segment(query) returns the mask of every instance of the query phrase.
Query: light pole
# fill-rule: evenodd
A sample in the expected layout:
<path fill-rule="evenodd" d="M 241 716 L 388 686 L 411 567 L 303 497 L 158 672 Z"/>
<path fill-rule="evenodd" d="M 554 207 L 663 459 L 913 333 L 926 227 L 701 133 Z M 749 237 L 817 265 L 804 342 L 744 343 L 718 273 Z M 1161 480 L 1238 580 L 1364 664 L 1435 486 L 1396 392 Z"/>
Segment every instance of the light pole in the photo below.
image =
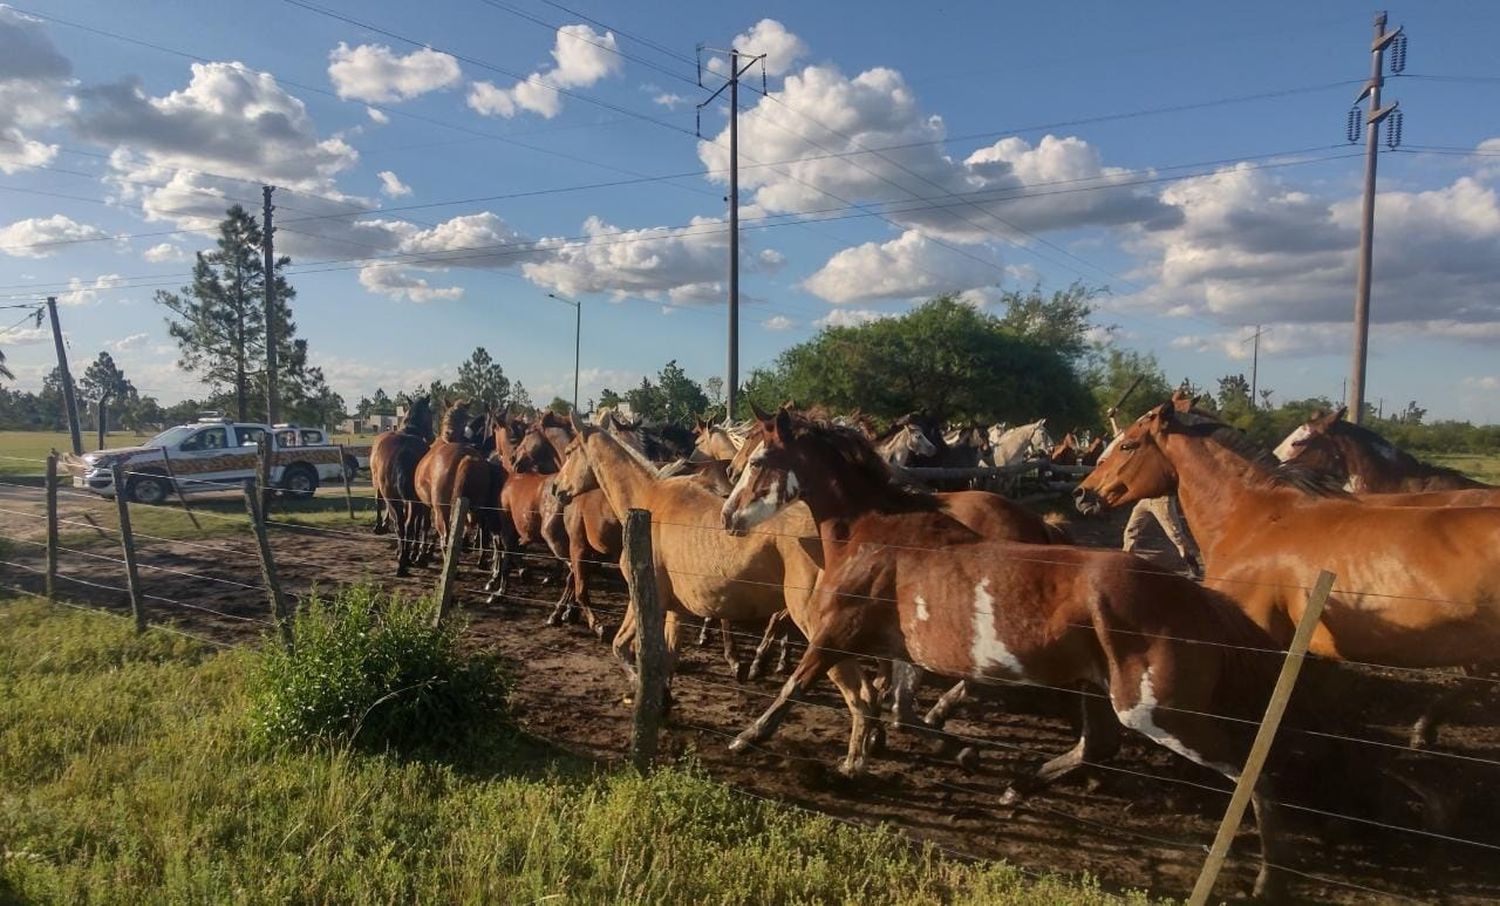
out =
<path fill-rule="evenodd" d="M 548 297 L 552 299 L 574 307 L 575 311 L 575 355 L 574 382 L 572 406 L 575 416 L 578 411 L 579 370 L 579 365 L 581 338 L 581 302 L 560 296 L 554 293 L 547 293 Z"/>

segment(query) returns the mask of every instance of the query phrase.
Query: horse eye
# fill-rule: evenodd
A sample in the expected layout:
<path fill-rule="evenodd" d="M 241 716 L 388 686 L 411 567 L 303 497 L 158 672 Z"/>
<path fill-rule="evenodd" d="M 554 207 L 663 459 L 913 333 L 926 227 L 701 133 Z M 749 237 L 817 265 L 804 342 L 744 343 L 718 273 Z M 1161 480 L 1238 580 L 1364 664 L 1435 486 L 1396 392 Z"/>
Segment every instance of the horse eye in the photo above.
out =
<path fill-rule="evenodd" d="M 1128 441 L 1122 441 L 1119 447 L 1120 450 L 1125 451 L 1134 451 L 1140 447 L 1140 442 L 1135 440 L 1130 440 Z"/>

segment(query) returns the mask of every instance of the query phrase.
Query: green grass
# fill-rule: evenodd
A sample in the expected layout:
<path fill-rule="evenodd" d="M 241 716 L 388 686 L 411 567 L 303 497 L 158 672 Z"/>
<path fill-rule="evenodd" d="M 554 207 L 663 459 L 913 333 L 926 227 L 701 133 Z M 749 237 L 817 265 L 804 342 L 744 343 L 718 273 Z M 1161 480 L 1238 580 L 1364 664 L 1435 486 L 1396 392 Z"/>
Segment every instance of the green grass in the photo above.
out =
<path fill-rule="evenodd" d="M 1419 458 L 1434 464 L 1458 470 L 1475 479 L 1491 484 L 1500 485 L 1500 454 L 1420 454 Z"/>
<path fill-rule="evenodd" d="M 71 439 L 68 432 L 16 431 L 0 431 L 0 476 L 43 476 L 45 472 L 44 461 L 50 450 L 55 449 L 62 453 L 71 452 Z M 106 440 L 108 446 L 128 446 L 142 443 L 148 436 L 138 436 L 131 432 L 110 432 Z M 85 431 L 83 439 L 85 453 L 97 448 L 97 434 Z"/>
<path fill-rule="evenodd" d="M 964 865 L 909 845 L 896 833 L 858 828 L 747 798 L 687 768 L 664 768 L 646 780 L 629 772 L 606 774 L 500 727 L 476 734 L 460 751 L 418 759 L 332 747 L 264 749 L 249 739 L 246 683 L 259 655 L 248 651 L 214 653 L 158 630 L 138 637 L 118 618 L 58 610 L 37 602 L 0 601 L 0 863 L 0 902 L 75 903 L 409 903 L 1105 903 L 1115 899 L 1092 886 L 1056 880 L 1032 881 L 1006 865 Z"/>

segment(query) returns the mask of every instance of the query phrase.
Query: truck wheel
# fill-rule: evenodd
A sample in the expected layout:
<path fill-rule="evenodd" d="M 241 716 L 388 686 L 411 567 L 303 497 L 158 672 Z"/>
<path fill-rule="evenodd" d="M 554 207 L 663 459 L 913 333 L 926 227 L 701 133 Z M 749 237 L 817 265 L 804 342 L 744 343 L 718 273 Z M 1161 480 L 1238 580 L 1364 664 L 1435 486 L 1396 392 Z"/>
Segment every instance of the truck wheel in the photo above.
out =
<path fill-rule="evenodd" d="M 305 464 L 300 463 L 288 467 L 283 477 L 282 488 L 289 497 L 297 499 L 312 498 L 318 486 L 318 475 L 313 468 Z"/>
<path fill-rule="evenodd" d="M 357 478 L 358 470 L 358 463 L 355 457 L 351 455 L 345 455 L 343 464 L 344 472 L 347 479 L 352 482 Z"/>
<path fill-rule="evenodd" d="M 130 479 L 127 483 L 127 498 L 141 504 L 155 505 L 164 502 L 170 493 L 170 488 L 165 478 L 149 475 L 139 475 Z"/>

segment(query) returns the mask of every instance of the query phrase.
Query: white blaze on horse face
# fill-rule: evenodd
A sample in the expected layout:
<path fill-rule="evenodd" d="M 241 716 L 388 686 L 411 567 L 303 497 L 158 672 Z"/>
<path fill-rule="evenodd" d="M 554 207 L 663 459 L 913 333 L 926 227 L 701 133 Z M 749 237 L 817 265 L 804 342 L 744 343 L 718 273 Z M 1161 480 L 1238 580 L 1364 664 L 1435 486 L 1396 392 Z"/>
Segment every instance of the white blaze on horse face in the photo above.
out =
<path fill-rule="evenodd" d="M 915 596 L 916 612 L 916 619 L 919 621 L 927 621 L 930 617 L 930 612 L 926 601 L 922 595 Z"/>
<path fill-rule="evenodd" d="M 765 522 L 798 496 L 800 489 L 794 474 L 787 472 L 781 481 L 773 482 L 762 494 L 747 502 L 743 502 L 761 475 L 766 454 L 763 446 L 750 456 L 746 466 L 742 471 L 723 508 L 724 515 L 739 529 L 747 529 Z"/>
<path fill-rule="evenodd" d="M 971 615 L 973 634 L 971 656 L 975 674 L 981 674 L 989 667 L 1000 666 L 1019 679 L 1025 676 L 1025 670 L 1021 663 L 1000 638 L 996 626 L 997 613 L 994 607 L 994 599 L 988 587 L 990 580 L 987 576 L 977 584 Z"/>
<path fill-rule="evenodd" d="M 1156 694 L 1151 668 L 1149 666 L 1142 674 L 1135 702 L 1131 707 L 1120 710 L 1116 701 L 1118 717 L 1122 724 L 1137 731 L 1174 752 L 1200 765 L 1216 771 L 1235 781 L 1239 779 L 1239 770 L 1231 765 L 1210 761 L 1189 747 L 1169 731 L 1157 725 L 1154 719 L 1154 712 L 1159 703 Z"/>
<path fill-rule="evenodd" d="M 1312 430 L 1305 424 L 1297 427 L 1275 448 L 1273 452 L 1277 459 L 1283 462 L 1289 461 L 1295 453 L 1296 446 L 1311 436 Z"/>

